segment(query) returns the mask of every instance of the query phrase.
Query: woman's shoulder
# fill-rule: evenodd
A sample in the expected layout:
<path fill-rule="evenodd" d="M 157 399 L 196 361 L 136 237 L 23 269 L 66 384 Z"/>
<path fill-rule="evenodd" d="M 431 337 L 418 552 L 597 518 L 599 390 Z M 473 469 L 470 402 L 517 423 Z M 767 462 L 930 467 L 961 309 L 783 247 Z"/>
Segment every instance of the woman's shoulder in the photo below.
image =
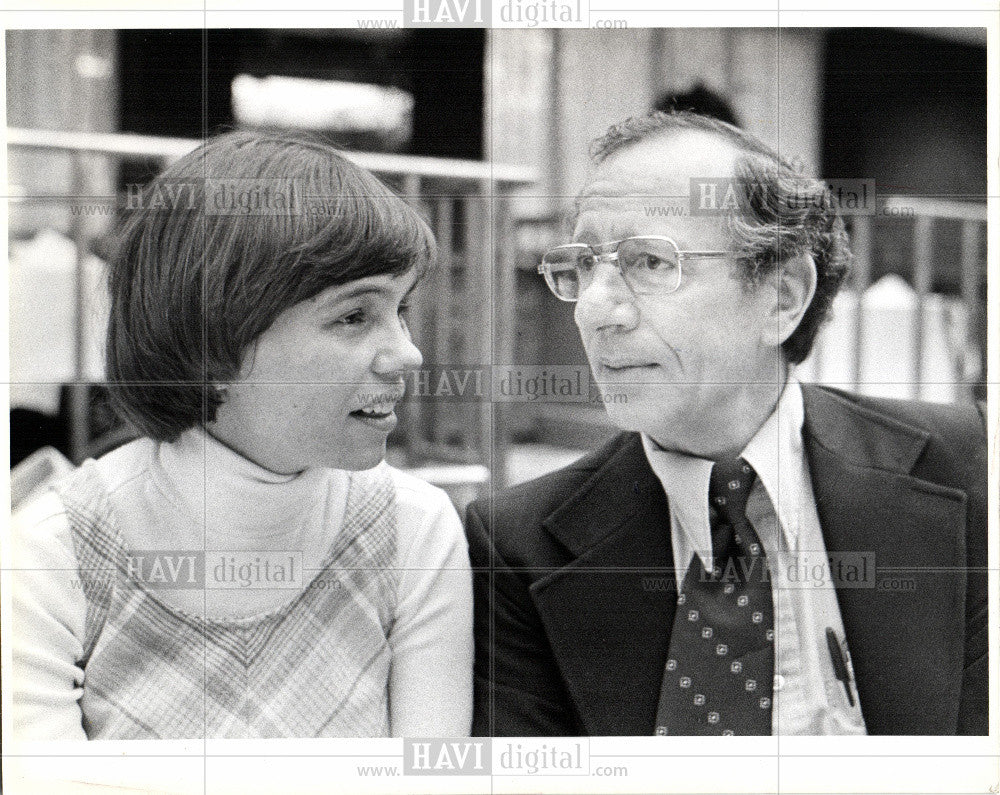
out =
<path fill-rule="evenodd" d="M 147 438 L 139 438 L 125 444 L 105 454 L 99 458 L 87 461 L 83 466 L 90 466 L 109 492 L 113 492 L 135 478 L 149 471 L 150 462 L 158 444 L 154 440 Z"/>
<path fill-rule="evenodd" d="M 12 522 L 19 528 L 58 526 L 61 522 L 66 523 L 66 499 L 86 502 L 114 492 L 130 481 L 147 471 L 150 457 L 156 443 L 148 439 L 137 439 L 107 453 L 99 458 L 86 460 L 80 465 L 38 486 L 12 513 Z"/>
<path fill-rule="evenodd" d="M 12 511 L 11 526 L 15 550 L 36 557 L 40 555 L 50 559 L 65 561 L 75 558 L 78 551 L 74 542 L 74 528 L 79 532 L 84 524 L 91 529 L 98 524 L 98 520 L 107 516 L 106 503 L 109 495 L 145 471 L 154 442 L 147 439 L 139 439 L 122 446 L 97 459 L 89 459 L 71 471 L 53 480 Z M 90 518 L 85 522 L 78 521 L 80 515 Z"/>
<path fill-rule="evenodd" d="M 385 463 L 379 466 L 390 477 L 397 492 L 397 499 L 402 502 L 410 503 L 438 510 L 447 505 L 451 505 L 450 499 L 444 490 L 415 475 Z"/>
<path fill-rule="evenodd" d="M 15 607 L 29 624 L 36 627 L 48 627 L 54 621 L 61 626 L 69 627 L 76 638 L 83 638 L 86 603 L 86 592 L 80 585 L 79 562 L 70 519 L 64 500 L 54 489 L 48 488 L 33 496 L 11 513 L 10 530 L 10 575 Z"/>
<path fill-rule="evenodd" d="M 396 492 L 397 519 L 400 547 L 413 553 L 418 549 L 443 551 L 457 545 L 464 546 L 465 538 L 461 523 L 454 505 L 445 491 L 416 476 L 387 464 L 382 464 L 383 471 L 391 478 Z"/>
<path fill-rule="evenodd" d="M 57 492 L 50 488 L 34 495 L 15 509 L 11 515 L 11 529 L 16 553 L 21 543 L 34 544 L 45 541 L 58 547 L 73 549 L 69 539 L 69 523 L 65 505 Z"/>

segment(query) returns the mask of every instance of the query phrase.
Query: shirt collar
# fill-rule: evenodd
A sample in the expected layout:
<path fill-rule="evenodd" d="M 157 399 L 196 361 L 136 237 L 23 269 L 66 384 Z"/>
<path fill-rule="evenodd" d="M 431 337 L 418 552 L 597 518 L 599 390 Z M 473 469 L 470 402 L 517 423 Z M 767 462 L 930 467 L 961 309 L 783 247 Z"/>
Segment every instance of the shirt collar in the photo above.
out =
<path fill-rule="evenodd" d="M 776 408 L 747 445 L 741 455 L 753 467 L 775 510 L 782 533 L 789 549 L 794 549 L 797 543 L 802 490 L 802 478 L 808 476 L 802 434 L 804 419 L 804 407 L 801 386 L 798 380 L 790 377 L 780 397 Z"/>
<path fill-rule="evenodd" d="M 775 510 L 782 533 L 789 548 L 795 548 L 798 532 L 797 516 L 799 473 L 803 471 L 804 459 L 802 432 L 804 417 L 803 399 L 799 381 L 790 377 L 781 393 L 776 407 L 748 443 L 741 454 L 753 467 Z M 677 560 L 678 535 L 682 536 L 687 549 L 699 554 L 706 570 L 710 570 L 712 549 L 708 501 L 708 487 L 713 461 L 662 448 L 648 435 L 641 434 L 643 447 L 650 465 L 663 487 L 668 499 L 672 517 L 672 535 L 674 539 L 675 565 L 686 568 L 687 560 Z"/>
<path fill-rule="evenodd" d="M 679 569 L 686 569 L 689 560 L 679 558 L 678 534 L 685 540 L 684 548 L 699 554 L 706 569 L 710 568 L 712 546 L 709 521 L 708 488 L 713 461 L 662 448 L 646 434 L 642 434 L 643 447 L 651 467 L 662 485 L 667 496 L 670 510 L 675 564 Z"/>

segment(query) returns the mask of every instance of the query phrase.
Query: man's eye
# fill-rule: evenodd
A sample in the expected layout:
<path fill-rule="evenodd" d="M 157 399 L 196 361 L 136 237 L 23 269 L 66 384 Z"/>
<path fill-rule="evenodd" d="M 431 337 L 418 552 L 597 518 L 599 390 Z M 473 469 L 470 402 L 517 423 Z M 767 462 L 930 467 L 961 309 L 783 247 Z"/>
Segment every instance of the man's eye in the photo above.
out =
<path fill-rule="evenodd" d="M 596 258 L 592 255 L 582 255 L 577 258 L 577 267 L 580 271 L 589 272 L 593 269 L 596 263 Z"/>
<path fill-rule="evenodd" d="M 635 267 L 641 269 L 651 271 L 661 270 L 670 266 L 669 262 L 658 257 L 652 254 L 643 254 L 636 258 Z"/>

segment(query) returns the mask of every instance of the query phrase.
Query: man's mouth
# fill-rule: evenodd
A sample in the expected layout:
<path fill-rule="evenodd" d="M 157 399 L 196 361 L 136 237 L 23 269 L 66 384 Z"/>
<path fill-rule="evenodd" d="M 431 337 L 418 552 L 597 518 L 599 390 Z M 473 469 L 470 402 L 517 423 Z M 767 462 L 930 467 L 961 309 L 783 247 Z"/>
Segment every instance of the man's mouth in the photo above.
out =
<path fill-rule="evenodd" d="M 654 363 L 638 361 L 618 360 L 600 360 L 599 363 L 602 369 L 612 372 L 624 372 L 629 370 L 654 368 L 658 366 Z"/>

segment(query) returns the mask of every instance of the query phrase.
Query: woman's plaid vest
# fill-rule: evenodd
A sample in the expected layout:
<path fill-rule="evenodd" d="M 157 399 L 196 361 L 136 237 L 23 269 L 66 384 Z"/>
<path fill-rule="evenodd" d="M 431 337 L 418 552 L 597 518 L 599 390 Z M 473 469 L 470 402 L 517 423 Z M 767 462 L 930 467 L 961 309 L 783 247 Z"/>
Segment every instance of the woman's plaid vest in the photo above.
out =
<path fill-rule="evenodd" d="M 385 467 L 352 474 L 343 525 L 316 576 L 281 607 L 259 616 L 235 619 L 208 619 L 172 607 L 130 570 L 128 552 L 101 479 L 91 465 L 85 464 L 57 489 L 65 505 L 87 603 L 83 657 L 78 663 L 86 670 L 81 704 L 84 728 L 89 739 L 377 737 L 389 735 L 387 687 L 392 656 L 388 641 L 397 601 L 395 486 Z"/>

